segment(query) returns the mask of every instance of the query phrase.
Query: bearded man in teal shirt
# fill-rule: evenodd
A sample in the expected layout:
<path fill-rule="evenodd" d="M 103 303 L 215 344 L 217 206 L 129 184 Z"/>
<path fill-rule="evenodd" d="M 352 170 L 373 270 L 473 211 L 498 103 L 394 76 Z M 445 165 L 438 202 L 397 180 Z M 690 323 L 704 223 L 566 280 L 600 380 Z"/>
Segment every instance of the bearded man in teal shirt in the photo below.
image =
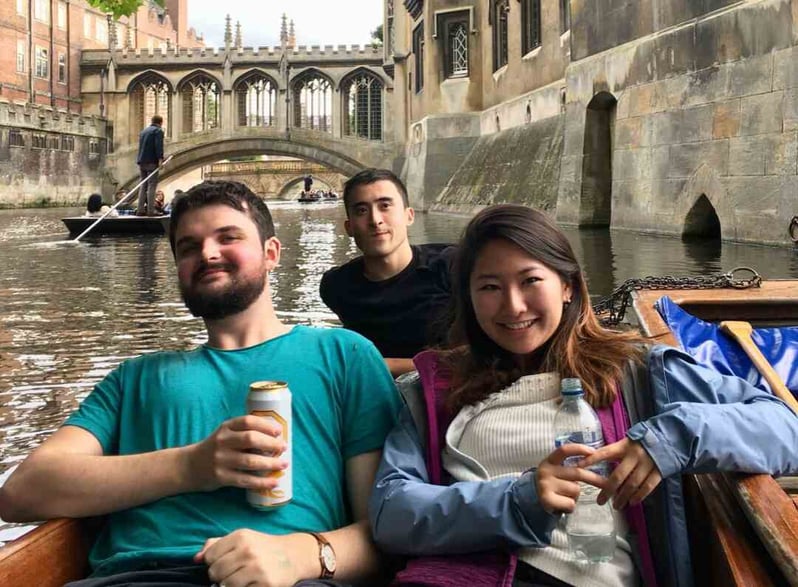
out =
<path fill-rule="evenodd" d="M 367 503 L 385 437 L 394 424 L 400 403 L 392 380 L 379 353 L 369 341 L 350 331 L 285 325 L 276 318 L 267 277 L 279 263 L 280 247 L 267 205 L 241 183 L 207 181 L 189 190 L 173 209 L 170 237 L 181 292 L 188 309 L 206 323 L 208 343 L 192 351 L 152 353 L 123 363 L 99 383 L 74 414 L 19 467 L 0 490 L 0 516 L 9 522 L 106 515 L 107 521 L 91 553 L 92 577 L 69 585 L 91 587 L 145 583 L 149 585 L 331 585 L 360 581 L 375 572 L 378 558 L 367 529 Z M 250 382 L 264 380 L 288 381 L 293 401 L 293 453 L 290 465 L 280 456 L 285 447 L 276 425 L 245 413 L 245 400 Z M 261 474 L 292 466 L 294 495 L 291 503 L 271 511 L 254 510 L 246 501 L 245 490 L 270 488 L 275 480 Z"/>

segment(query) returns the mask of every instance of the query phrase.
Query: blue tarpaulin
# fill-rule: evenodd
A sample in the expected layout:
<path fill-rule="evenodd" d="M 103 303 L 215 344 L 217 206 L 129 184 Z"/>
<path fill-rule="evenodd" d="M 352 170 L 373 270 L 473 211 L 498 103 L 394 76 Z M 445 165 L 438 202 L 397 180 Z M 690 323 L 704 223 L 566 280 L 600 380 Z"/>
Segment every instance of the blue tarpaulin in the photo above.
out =
<path fill-rule="evenodd" d="M 674 334 L 680 346 L 700 363 L 713 368 L 722 374 L 733 374 L 745 379 L 757 387 L 770 392 L 769 386 L 740 346 L 730 337 L 722 332 L 719 325 L 698 319 L 682 309 L 666 296 L 659 299 L 656 305 L 657 309 Z M 752 339 L 756 345 L 794 395 L 798 395 L 798 327 L 781 327 L 777 328 L 757 328 L 753 330 Z"/>

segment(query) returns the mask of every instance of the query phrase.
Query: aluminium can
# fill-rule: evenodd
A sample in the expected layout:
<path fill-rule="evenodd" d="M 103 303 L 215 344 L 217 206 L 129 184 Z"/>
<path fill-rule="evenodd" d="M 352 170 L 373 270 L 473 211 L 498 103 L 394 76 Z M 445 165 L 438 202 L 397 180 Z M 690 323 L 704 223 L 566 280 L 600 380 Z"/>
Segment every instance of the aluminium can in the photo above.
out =
<path fill-rule="evenodd" d="M 268 419 L 277 424 L 283 429 L 280 437 L 286 444 L 286 450 L 280 457 L 288 462 L 288 467 L 283 470 L 270 472 L 265 475 L 278 479 L 278 483 L 276 487 L 266 490 L 247 490 L 247 499 L 250 505 L 258 509 L 267 510 L 285 505 L 292 500 L 292 442 L 293 444 L 291 393 L 286 383 L 281 381 L 260 381 L 251 383 L 246 402 L 246 413 Z"/>

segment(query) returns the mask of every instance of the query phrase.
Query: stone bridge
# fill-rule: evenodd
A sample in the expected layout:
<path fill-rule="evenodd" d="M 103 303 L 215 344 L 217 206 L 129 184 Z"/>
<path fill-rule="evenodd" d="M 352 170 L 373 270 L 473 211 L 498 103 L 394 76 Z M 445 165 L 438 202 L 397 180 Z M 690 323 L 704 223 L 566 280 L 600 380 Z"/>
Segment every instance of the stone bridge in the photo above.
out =
<path fill-rule="evenodd" d="M 326 166 L 299 160 L 268 160 L 264 161 L 240 161 L 216 163 L 203 169 L 203 178 L 208 179 L 223 179 L 240 181 L 247 185 L 257 194 L 265 198 L 293 199 L 303 187 L 303 180 L 309 173 L 314 178 L 313 189 L 335 190 L 341 195 L 346 177 L 340 173 L 332 172 Z"/>
<path fill-rule="evenodd" d="M 382 49 L 373 46 L 303 47 L 231 48 L 216 50 L 175 48 L 149 51 L 105 50 L 83 51 L 81 59 L 81 77 L 84 111 L 102 114 L 109 120 L 109 151 L 104 189 L 129 188 L 139 180 L 136 159 L 138 134 L 156 113 L 163 117 L 166 137 L 165 154 L 173 156 L 161 174 L 162 179 L 226 158 L 265 154 L 295 157 L 319 164 L 348 177 L 366 167 L 391 167 L 397 149 L 388 138 L 392 125 L 391 98 L 393 80 L 382 67 Z"/>

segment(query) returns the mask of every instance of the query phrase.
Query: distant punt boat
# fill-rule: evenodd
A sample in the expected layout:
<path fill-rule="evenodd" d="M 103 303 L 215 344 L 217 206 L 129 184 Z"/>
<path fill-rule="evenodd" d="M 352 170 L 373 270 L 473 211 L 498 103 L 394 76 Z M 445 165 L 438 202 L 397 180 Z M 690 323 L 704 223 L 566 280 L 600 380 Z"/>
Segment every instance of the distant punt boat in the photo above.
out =
<path fill-rule="evenodd" d="M 106 217 L 93 228 L 87 236 L 111 235 L 167 234 L 169 229 L 170 216 L 168 215 L 150 217 L 126 215 L 124 216 Z M 98 218 L 86 216 L 61 218 L 63 222 L 71 235 L 76 235 L 81 233 L 89 227 Z"/>

